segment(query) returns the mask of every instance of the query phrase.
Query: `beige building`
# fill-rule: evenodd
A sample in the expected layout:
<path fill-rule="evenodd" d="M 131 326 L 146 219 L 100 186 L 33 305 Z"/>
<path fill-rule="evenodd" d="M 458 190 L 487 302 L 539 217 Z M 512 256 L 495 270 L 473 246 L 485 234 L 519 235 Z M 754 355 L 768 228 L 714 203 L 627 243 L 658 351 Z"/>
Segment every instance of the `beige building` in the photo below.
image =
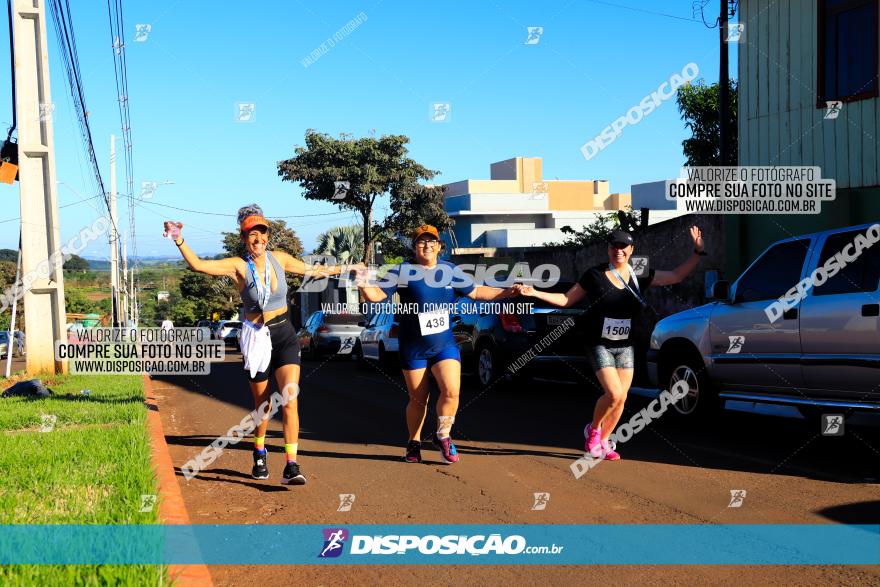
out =
<path fill-rule="evenodd" d="M 630 193 L 610 193 L 608 180 L 547 180 L 542 177 L 542 159 L 538 157 L 518 157 L 490 164 L 490 179 L 470 179 L 445 185 L 445 209 L 455 221 L 452 235 L 454 242 L 450 243 L 454 248 L 503 247 L 531 247 L 550 242 L 561 242 L 565 236 L 561 229 L 565 225 L 577 230 L 592 223 L 598 215 L 627 209 L 632 205 Z"/>

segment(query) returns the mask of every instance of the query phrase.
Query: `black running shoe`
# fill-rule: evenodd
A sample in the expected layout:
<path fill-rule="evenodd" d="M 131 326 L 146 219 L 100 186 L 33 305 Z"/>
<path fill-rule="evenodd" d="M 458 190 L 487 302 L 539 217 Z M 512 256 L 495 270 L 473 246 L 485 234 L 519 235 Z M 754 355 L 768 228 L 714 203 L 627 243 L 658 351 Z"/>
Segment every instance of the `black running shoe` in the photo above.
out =
<path fill-rule="evenodd" d="M 421 450 L 421 442 L 417 440 L 412 440 L 407 444 L 404 460 L 411 463 L 422 463 L 420 448 Z"/>
<path fill-rule="evenodd" d="M 269 471 L 267 465 L 267 452 L 265 451 L 261 452 L 253 451 L 253 457 L 254 463 L 252 471 L 252 477 L 255 479 L 268 479 L 269 475 Z"/>
<path fill-rule="evenodd" d="M 304 485 L 306 482 L 306 478 L 301 474 L 299 466 L 296 462 L 291 461 L 287 463 L 283 473 L 281 483 L 287 485 Z"/>

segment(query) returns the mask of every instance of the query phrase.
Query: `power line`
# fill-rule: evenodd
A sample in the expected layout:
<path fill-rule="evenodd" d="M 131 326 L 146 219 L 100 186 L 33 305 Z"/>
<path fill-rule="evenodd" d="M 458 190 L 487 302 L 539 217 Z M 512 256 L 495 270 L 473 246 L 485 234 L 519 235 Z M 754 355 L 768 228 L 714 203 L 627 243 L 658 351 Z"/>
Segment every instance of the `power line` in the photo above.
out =
<path fill-rule="evenodd" d="M 596 4 L 600 4 L 623 9 L 669 18 L 691 22 L 700 22 L 693 18 L 682 17 L 680 16 L 641 8 L 628 6 L 600 0 L 587 0 Z"/>
<path fill-rule="evenodd" d="M 164 207 L 186 212 L 207 215 L 226 217 L 237 217 L 237 214 L 221 213 L 184 208 L 162 203 L 138 200 L 142 204 L 146 204 Z M 282 216 L 266 216 L 267 219 L 285 219 L 311 217 L 336 215 L 349 213 L 346 211 L 340 211 L 339 212 L 312 214 L 301 214 Z"/>
<path fill-rule="evenodd" d="M 134 186 L 131 127 L 127 70 L 127 64 L 124 20 L 121 0 L 108 0 L 107 4 L 111 44 L 113 52 L 115 80 L 123 145 L 124 161 L 124 167 L 126 178 L 126 191 L 129 198 L 128 206 L 129 236 L 131 243 L 131 255 L 119 255 L 123 260 L 124 267 L 128 267 L 127 257 L 132 256 L 136 260 L 132 266 L 131 289 L 137 292 L 137 275 L 138 263 L 136 231 L 133 196 Z M 122 287 L 123 295 L 129 295 L 129 281 L 124 274 Z M 118 237 L 114 245 L 119 249 L 120 245 Z"/>

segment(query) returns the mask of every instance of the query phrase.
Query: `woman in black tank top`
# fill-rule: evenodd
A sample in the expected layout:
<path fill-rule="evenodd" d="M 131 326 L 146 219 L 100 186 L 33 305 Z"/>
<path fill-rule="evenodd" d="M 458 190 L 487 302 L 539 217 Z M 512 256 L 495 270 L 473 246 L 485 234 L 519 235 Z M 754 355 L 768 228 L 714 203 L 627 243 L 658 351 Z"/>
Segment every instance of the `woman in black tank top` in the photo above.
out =
<path fill-rule="evenodd" d="M 363 268 L 362 264 L 346 267 L 308 266 L 301 260 L 283 251 L 268 252 L 269 224 L 259 206 L 253 204 L 242 208 L 238 211 L 239 233 L 247 253 L 245 257 L 232 257 L 216 260 L 201 260 L 186 244 L 180 233 L 182 223 L 165 222 L 165 236 L 172 238 L 191 269 L 208 275 L 229 277 L 235 282 L 245 308 L 245 320 L 242 327 L 253 329 L 247 333 L 250 341 L 246 361 L 250 368 L 249 383 L 256 407 L 254 418 L 254 463 L 251 475 L 257 479 L 268 479 L 267 456 L 264 444 L 265 435 L 271 416 L 263 418 L 277 409 L 282 409 L 286 464 L 280 483 L 301 485 L 306 481 L 296 460 L 299 434 L 298 401 L 300 370 L 300 350 L 288 311 L 285 273 L 323 277 Z M 273 371 L 280 393 L 269 396 L 269 376 Z M 271 353 L 265 352 L 270 339 Z"/>
<path fill-rule="evenodd" d="M 518 286 L 521 294 L 538 298 L 562 307 L 572 306 L 588 295 L 590 306 L 582 322 L 586 353 L 604 393 L 596 404 L 592 420 L 585 428 L 585 451 L 594 459 L 619 460 L 620 456 L 609 440 L 622 414 L 625 400 L 633 379 L 634 365 L 633 347 L 630 338 L 632 323 L 645 305 L 642 291 L 651 285 L 669 285 L 681 282 L 698 264 L 703 253 L 704 245 L 699 227 L 691 226 L 690 231 L 694 253 L 673 271 L 648 270 L 643 277 L 637 277 L 629 263 L 634 247 L 632 235 L 620 230 L 611 232 L 608 239 L 608 262 L 587 270 L 570 290 L 564 293 L 552 293 L 534 290 L 531 286 Z"/>

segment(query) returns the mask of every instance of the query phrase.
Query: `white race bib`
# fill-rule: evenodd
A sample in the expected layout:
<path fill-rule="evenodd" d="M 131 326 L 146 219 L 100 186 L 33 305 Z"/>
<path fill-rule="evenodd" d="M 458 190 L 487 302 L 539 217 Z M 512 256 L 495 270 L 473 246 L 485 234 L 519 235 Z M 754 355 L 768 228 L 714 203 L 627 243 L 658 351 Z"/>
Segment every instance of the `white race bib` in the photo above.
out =
<path fill-rule="evenodd" d="M 604 324 L 602 330 L 602 338 L 610 340 L 624 340 L 628 339 L 631 327 L 631 319 L 615 319 L 605 317 Z"/>
<path fill-rule="evenodd" d="M 424 336 L 435 334 L 448 330 L 449 326 L 449 317 L 448 313 L 439 311 L 433 312 L 424 312 L 418 314 L 421 334 Z"/>

